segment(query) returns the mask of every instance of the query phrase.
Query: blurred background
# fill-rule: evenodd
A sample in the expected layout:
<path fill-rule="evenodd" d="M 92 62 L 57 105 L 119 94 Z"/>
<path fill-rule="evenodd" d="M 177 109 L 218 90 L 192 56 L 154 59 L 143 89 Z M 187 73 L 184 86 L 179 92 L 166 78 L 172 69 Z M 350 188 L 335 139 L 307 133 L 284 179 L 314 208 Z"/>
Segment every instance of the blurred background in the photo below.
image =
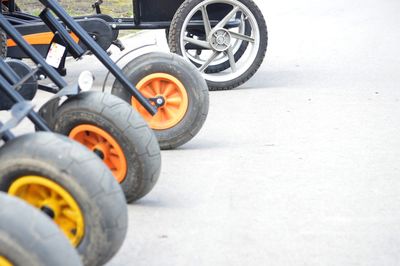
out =
<path fill-rule="evenodd" d="M 131 17 L 133 14 L 133 9 L 132 7 L 133 1 L 127 0 L 106 0 L 101 6 L 105 13 L 111 15 L 115 17 Z M 66 10 L 72 15 L 82 15 L 94 13 L 92 6 L 95 0 L 88 1 L 66 0 L 61 0 L 59 1 Z M 41 5 L 39 1 L 35 0 L 27 0 L 25 1 L 19 1 L 18 4 L 24 11 L 30 10 L 31 14 L 37 15 L 41 10 Z"/>

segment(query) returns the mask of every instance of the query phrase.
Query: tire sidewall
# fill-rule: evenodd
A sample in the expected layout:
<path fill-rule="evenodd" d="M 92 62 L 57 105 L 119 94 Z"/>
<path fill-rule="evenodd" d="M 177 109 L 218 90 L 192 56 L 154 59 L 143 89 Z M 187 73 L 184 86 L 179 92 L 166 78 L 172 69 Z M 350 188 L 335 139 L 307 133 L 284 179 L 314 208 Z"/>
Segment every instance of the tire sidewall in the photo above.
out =
<path fill-rule="evenodd" d="M 5 32 L 1 29 L 0 30 L 0 58 L 6 58 L 7 54 L 7 36 Z"/>
<path fill-rule="evenodd" d="M 44 264 L 40 260 L 35 252 L 30 251 L 27 247 L 24 246 L 23 242 L 19 242 L 15 241 L 15 235 L 11 234 L 7 231 L 0 230 L 0 256 L 6 256 L 5 258 L 10 261 L 12 265 L 19 266 L 27 265 L 36 266 L 41 266 Z M 30 236 L 26 236 L 27 239 Z"/>
<path fill-rule="evenodd" d="M 13 265 L 18 266 L 28 265 L 35 266 L 47 266 L 58 265 L 60 266 L 81 265 L 80 258 L 68 240 L 56 225 L 46 216 L 42 213 L 18 198 L 8 196 L 4 193 L 0 193 L 0 217 L 0 256 L 5 256 Z"/>

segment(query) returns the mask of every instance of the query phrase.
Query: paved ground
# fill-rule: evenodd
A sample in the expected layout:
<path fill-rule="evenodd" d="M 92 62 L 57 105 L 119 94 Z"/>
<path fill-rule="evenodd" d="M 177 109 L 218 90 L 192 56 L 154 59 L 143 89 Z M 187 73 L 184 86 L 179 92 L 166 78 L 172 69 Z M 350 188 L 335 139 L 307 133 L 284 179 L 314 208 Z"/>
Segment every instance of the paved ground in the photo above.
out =
<path fill-rule="evenodd" d="M 349 1 L 307 0 L 301 1 L 285 0 L 281 1 L 258 1 L 267 19 L 270 35 L 268 58 L 259 73 L 248 83 L 235 91 L 211 93 L 211 107 L 208 121 L 200 135 L 182 149 L 163 153 L 163 168 L 162 177 L 157 187 L 147 198 L 130 208 L 131 227 L 125 246 L 109 265 L 230 265 L 399 265 L 400 261 L 400 85 L 400 1 L 362 0 Z"/>
<path fill-rule="evenodd" d="M 374 265 L 399 265 L 400 261 L 400 75 L 400 2 L 396 0 L 362 0 L 346 1 L 310 0 L 296 1 L 292 0 L 274 1 L 258 1 L 267 19 L 270 33 L 270 43 L 267 60 L 258 73 L 250 82 L 233 91 L 212 93 L 209 118 L 200 134 L 191 142 L 176 151 L 163 152 L 163 169 L 160 181 L 152 193 L 136 204 L 129 207 L 130 227 L 127 239 L 122 249 L 108 265 Z"/>

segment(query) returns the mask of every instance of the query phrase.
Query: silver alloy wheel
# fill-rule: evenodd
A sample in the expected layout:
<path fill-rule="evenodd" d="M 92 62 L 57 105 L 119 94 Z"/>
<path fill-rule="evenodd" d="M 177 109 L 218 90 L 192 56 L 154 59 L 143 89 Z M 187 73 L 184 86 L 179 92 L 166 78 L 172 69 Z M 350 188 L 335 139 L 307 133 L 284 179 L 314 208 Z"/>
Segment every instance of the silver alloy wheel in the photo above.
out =
<path fill-rule="evenodd" d="M 252 65 L 256 58 L 260 45 L 260 30 L 256 18 L 248 8 L 242 3 L 236 0 L 205 0 L 192 9 L 183 24 L 180 39 L 180 43 L 181 49 L 185 58 L 194 62 L 199 65 L 198 69 L 202 72 L 204 79 L 215 82 L 226 82 L 237 78 L 244 74 Z M 222 4 L 232 5 L 232 9 L 222 20 L 218 22 L 216 26 L 212 28 L 208 15 L 207 6 L 214 4 Z M 189 24 L 194 16 L 197 12 L 201 12 L 206 36 L 206 40 L 201 40 L 195 36 L 189 36 L 187 29 Z M 210 74 L 204 72 L 210 66 L 218 64 L 229 60 L 230 68 L 223 72 Z M 236 18 L 237 14 L 241 14 L 242 23 L 237 30 L 224 28 L 231 19 Z M 248 42 L 247 49 L 241 58 L 236 61 L 234 55 L 239 48 L 242 42 Z M 185 48 L 188 43 L 193 44 L 204 49 L 201 54 L 194 54 Z M 246 20 L 251 28 L 251 35 L 249 36 L 244 34 L 244 26 Z M 217 43 L 219 37 L 219 46 Z"/>
<path fill-rule="evenodd" d="M 186 50 L 187 58 L 189 58 L 191 62 L 193 62 L 200 66 L 204 64 L 206 60 L 202 59 L 198 53 L 197 54 L 197 50 Z M 210 64 L 209 66 L 215 66 L 223 63 L 228 61 L 229 59 L 226 54 L 222 53 L 220 53 Z M 234 30 L 238 33 L 244 35 L 245 33 L 245 20 L 243 14 L 241 14 L 240 17 L 240 21 L 241 21 L 238 28 L 236 29 L 232 29 Z M 242 40 L 238 39 L 234 39 L 234 42 L 232 46 L 233 48 L 233 53 L 236 54 L 240 48 L 243 42 Z"/>

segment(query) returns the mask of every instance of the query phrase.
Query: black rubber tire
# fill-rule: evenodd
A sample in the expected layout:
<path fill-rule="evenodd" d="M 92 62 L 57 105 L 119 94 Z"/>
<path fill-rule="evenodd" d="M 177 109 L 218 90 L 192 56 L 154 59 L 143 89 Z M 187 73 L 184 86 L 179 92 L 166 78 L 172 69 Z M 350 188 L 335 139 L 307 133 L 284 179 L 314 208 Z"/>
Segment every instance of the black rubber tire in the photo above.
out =
<path fill-rule="evenodd" d="M 29 101 L 33 99 L 37 92 L 38 86 L 38 82 L 36 76 L 31 76 L 23 85 L 16 89 L 23 98 Z M 31 67 L 21 60 L 15 59 L 6 59 L 6 63 L 10 66 L 21 79 L 32 71 Z M 15 102 L 10 99 L 3 91 L 0 91 L 0 110 L 5 110 L 9 109 L 13 106 Z"/>
<path fill-rule="evenodd" d="M 16 89 L 19 93 L 24 99 L 29 101 L 33 99 L 37 92 L 38 86 L 38 82 L 35 75 L 28 78 L 23 85 Z M 5 61 L 15 72 L 21 79 L 28 74 L 32 72 L 31 67 L 21 60 L 15 59 L 6 59 Z M 0 110 L 7 110 L 11 108 L 15 103 L 15 102 L 10 99 L 4 91 L 0 91 Z"/>
<path fill-rule="evenodd" d="M 20 177 L 30 175 L 37 175 L 55 182 L 70 194 L 78 204 L 84 216 L 85 226 L 83 238 L 76 248 L 82 259 L 84 265 L 103 265 L 115 255 L 120 248 L 126 236 L 128 223 L 127 208 L 122 190 L 113 177 L 110 171 L 99 158 L 80 144 L 64 136 L 46 132 L 37 133 L 24 135 L 8 142 L 0 149 L 0 190 L 7 193 L 12 183 Z"/>
<path fill-rule="evenodd" d="M 232 80 L 225 82 L 214 82 L 206 79 L 209 88 L 211 91 L 224 90 L 229 90 L 238 87 L 250 79 L 258 70 L 264 60 L 266 54 L 268 43 L 268 34 L 266 22 L 260 9 L 252 0 L 236 0 L 242 3 L 251 11 L 258 23 L 260 34 L 260 46 L 257 52 L 257 55 L 255 60 L 250 68 L 240 76 Z M 170 26 L 169 35 L 169 45 L 171 52 L 181 55 L 183 55 L 183 52 L 180 46 L 180 39 L 183 23 L 189 14 L 197 5 L 204 0 L 186 0 L 179 8 L 175 14 Z M 223 70 L 219 68 L 205 73 L 216 73 Z M 241 55 L 236 53 L 234 58 L 237 60 L 244 54 L 242 53 Z"/>
<path fill-rule="evenodd" d="M 148 126 L 141 116 L 127 103 L 114 95 L 98 92 L 91 91 L 82 93 L 69 99 L 60 106 L 55 114 L 50 126 L 55 132 L 68 136 L 73 128 L 79 125 L 86 124 L 90 124 L 102 129 L 112 136 L 122 148 L 127 164 L 127 174 L 121 185 L 125 195 L 127 202 L 132 202 L 141 198 L 150 192 L 157 182 L 161 169 L 161 158 L 160 149 L 156 138 L 153 132 Z"/>
<path fill-rule="evenodd" d="M 6 58 L 7 54 L 7 36 L 5 32 L 1 29 L 0 30 L 0 58 Z"/>
<path fill-rule="evenodd" d="M 207 117 L 209 106 L 209 96 L 206 82 L 195 68 L 195 67 L 187 62 L 182 58 L 173 54 L 154 52 L 140 56 L 129 63 L 122 69 L 130 81 L 135 85 L 146 76 L 155 73 L 164 73 L 169 74 L 178 79 L 184 86 L 188 95 L 189 101 L 188 109 L 184 117 L 178 124 L 171 128 L 164 130 L 154 130 L 158 140 L 161 149 L 165 150 L 177 148 L 191 140 L 201 129 Z M 117 81 L 112 85 L 112 93 L 117 96 L 128 102 L 131 102 L 131 96 L 127 90 Z"/>
<path fill-rule="evenodd" d="M 23 266 L 27 265 L 34 266 L 70 266 L 74 265 L 78 266 L 82 265 L 79 255 L 59 228 L 44 214 L 18 198 L 8 196 L 4 193 L 0 193 L 0 257 L 5 258 L 15 266 Z"/>

